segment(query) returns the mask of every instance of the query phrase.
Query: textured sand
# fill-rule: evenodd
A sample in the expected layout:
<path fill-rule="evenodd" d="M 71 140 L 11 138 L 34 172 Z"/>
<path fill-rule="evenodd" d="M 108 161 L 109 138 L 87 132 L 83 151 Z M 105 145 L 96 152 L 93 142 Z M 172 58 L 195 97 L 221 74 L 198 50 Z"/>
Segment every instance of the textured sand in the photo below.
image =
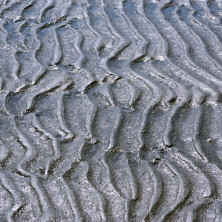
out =
<path fill-rule="evenodd" d="M 161 222 L 222 221 L 222 43 L 222 1 L 217 0 L 43 0 L 0 0 L 0 222 L 8 221 L 65 222 L 98 222 L 102 221 L 117 222 Z"/>

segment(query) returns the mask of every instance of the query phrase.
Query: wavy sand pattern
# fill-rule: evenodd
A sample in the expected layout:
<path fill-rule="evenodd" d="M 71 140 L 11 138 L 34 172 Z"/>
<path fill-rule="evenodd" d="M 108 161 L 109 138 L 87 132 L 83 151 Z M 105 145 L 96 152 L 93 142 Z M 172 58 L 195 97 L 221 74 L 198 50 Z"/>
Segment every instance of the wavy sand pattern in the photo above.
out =
<path fill-rule="evenodd" d="M 37 221 L 41 222 L 70 221 L 114 222 L 131 221 L 141 222 L 184 221 L 222 222 L 222 61 L 222 2 L 218 0 L 43 0 L 0 0 L 0 169 L 0 221 Z"/>

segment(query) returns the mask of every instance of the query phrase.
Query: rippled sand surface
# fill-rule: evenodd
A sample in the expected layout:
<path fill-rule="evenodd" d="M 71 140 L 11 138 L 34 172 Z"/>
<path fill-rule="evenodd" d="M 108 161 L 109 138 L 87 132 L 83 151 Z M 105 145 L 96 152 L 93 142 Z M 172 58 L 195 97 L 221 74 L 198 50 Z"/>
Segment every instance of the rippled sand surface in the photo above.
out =
<path fill-rule="evenodd" d="M 0 221 L 55 222 L 129 222 L 185 222 L 197 221 L 204 222 L 220 222 L 222 213 L 222 2 L 218 0 L 32 0 L 0 0 Z"/>

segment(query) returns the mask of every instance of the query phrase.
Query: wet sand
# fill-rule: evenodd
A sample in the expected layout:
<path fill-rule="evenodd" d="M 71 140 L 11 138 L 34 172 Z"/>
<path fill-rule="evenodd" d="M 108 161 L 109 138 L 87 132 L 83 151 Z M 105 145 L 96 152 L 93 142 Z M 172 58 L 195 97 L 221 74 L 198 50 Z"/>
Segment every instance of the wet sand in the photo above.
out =
<path fill-rule="evenodd" d="M 0 221 L 72 222 L 77 221 L 95 222 L 104 221 L 115 222 L 130 221 L 135 222 L 186 221 L 221 222 L 222 196 L 222 50 L 222 3 L 218 0 L 171 0 L 12 0 L 0 0 L 0 178 Z"/>

